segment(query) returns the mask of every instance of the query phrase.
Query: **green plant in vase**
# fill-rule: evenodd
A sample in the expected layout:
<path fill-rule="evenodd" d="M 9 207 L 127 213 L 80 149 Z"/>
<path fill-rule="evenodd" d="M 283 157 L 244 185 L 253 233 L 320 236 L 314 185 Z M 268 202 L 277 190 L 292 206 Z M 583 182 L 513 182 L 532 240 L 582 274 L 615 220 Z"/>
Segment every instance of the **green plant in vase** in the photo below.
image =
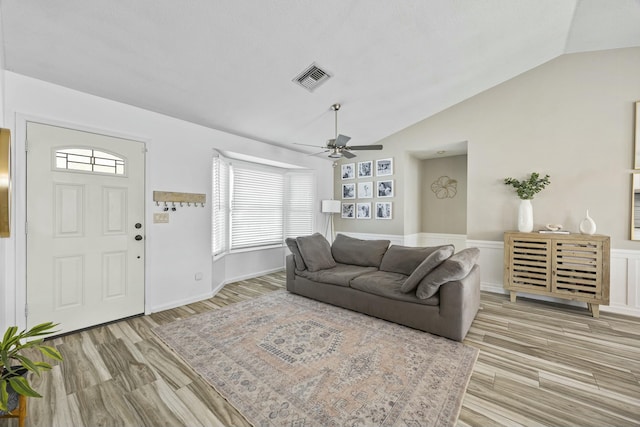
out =
<path fill-rule="evenodd" d="M 512 178 L 505 178 L 503 182 L 507 185 L 510 185 L 514 187 L 518 195 L 521 200 L 530 200 L 534 198 L 534 195 L 543 190 L 546 186 L 550 184 L 549 175 L 545 175 L 542 179 L 538 172 L 533 172 L 528 179 L 523 180 L 519 180 Z"/>
<path fill-rule="evenodd" d="M 32 388 L 26 373 L 32 372 L 38 375 L 43 371 L 52 369 L 51 365 L 45 362 L 30 360 L 25 353 L 30 349 L 38 349 L 43 356 L 53 360 L 62 361 L 62 357 L 58 350 L 53 347 L 44 345 L 41 337 L 57 332 L 52 330 L 59 324 L 48 322 L 18 332 L 18 326 L 11 326 L 5 332 L 0 343 L 0 411 L 8 412 L 14 408 L 8 408 L 9 396 L 10 392 L 29 397 L 43 397 Z"/>
<path fill-rule="evenodd" d="M 545 175 L 542 179 L 538 172 L 533 172 L 528 179 L 520 180 L 512 178 L 504 178 L 504 184 L 513 186 L 521 200 L 518 212 L 518 230 L 522 232 L 531 232 L 533 229 L 533 209 L 531 203 L 531 199 L 533 199 L 535 194 L 536 194 L 543 190 L 546 186 L 550 184 L 549 175 Z"/>

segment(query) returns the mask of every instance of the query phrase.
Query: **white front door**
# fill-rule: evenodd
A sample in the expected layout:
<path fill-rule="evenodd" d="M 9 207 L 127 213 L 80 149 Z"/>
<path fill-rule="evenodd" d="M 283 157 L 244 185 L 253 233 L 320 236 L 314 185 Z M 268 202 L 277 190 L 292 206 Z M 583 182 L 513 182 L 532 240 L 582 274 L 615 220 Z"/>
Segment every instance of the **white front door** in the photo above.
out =
<path fill-rule="evenodd" d="M 144 144 L 140 142 L 32 122 L 27 122 L 27 327 L 48 321 L 60 323 L 59 330 L 64 333 L 142 313 L 144 309 Z"/>

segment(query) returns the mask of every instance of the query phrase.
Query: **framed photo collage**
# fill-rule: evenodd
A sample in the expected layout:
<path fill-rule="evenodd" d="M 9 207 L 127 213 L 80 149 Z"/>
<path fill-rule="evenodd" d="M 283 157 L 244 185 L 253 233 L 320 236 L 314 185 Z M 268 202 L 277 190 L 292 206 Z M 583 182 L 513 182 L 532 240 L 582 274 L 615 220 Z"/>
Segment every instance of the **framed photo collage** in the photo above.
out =
<path fill-rule="evenodd" d="M 393 158 L 383 159 L 341 164 L 341 177 L 343 181 L 353 181 L 351 182 L 343 182 L 341 188 L 342 194 L 341 217 L 345 219 L 392 219 L 392 200 L 383 200 L 394 198 L 394 192 L 393 167 Z"/>

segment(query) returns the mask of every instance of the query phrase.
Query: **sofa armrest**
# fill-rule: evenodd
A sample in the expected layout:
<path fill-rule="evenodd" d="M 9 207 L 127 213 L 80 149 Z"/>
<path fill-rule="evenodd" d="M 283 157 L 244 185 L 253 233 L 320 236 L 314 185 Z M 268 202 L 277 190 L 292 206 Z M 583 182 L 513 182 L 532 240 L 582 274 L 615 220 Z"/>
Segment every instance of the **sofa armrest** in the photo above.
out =
<path fill-rule="evenodd" d="M 459 342 L 463 339 L 471 325 L 480 307 L 480 266 L 476 264 L 465 278 L 455 281 L 448 282 L 442 285 L 440 289 L 440 313 L 444 318 L 455 319 L 456 331 L 452 331 L 453 335 L 459 337 Z"/>

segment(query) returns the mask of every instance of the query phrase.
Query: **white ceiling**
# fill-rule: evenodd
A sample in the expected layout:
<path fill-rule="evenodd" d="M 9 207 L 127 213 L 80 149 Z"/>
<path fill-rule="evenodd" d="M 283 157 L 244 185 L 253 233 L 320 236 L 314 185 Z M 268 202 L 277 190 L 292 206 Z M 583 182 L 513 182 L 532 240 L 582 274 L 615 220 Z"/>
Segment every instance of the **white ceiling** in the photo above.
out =
<path fill-rule="evenodd" d="M 339 132 L 351 136 L 353 145 L 370 144 L 491 87 L 565 53 L 636 46 L 640 46 L 640 0 L 240 0 L 29 0 L 0 0 L 5 69 L 213 128 L 304 151 L 308 148 L 291 144 L 298 143 L 322 146 L 334 134 L 332 104 L 340 101 Z M 314 61 L 334 76 L 312 93 L 292 83 L 293 78 Z"/>

